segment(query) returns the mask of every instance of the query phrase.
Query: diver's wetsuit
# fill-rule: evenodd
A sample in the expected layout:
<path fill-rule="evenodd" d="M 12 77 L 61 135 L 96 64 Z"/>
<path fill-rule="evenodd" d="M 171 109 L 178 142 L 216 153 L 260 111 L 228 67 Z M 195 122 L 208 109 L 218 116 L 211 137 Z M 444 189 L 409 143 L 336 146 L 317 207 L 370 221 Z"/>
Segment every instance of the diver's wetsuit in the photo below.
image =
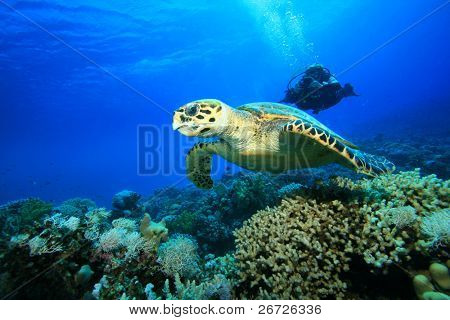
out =
<path fill-rule="evenodd" d="M 320 65 L 313 65 L 306 70 L 303 77 L 294 88 L 290 88 L 286 91 L 286 95 L 282 102 L 292 103 L 302 110 L 307 110 L 312 109 L 314 114 L 316 114 L 337 104 L 345 97 L 352 96 L 356 96 L 351 85 L 347 83 L 343 88 L 341 85 L 333 75 L 325 68 Z"/>

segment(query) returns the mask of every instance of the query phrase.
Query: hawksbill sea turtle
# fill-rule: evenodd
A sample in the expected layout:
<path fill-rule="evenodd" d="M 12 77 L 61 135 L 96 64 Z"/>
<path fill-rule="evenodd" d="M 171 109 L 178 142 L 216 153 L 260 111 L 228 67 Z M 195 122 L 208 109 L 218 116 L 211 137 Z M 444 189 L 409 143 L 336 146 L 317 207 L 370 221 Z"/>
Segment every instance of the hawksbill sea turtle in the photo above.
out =
<path fill-rule="evenodd" d="M 283 104 L 264 102 L 246 104 L 236 108 L 231 107 L 218 100 L 209 99 L 195 101 L 182 106 L 174 112 L 173 121 L 173 129 L 179 131 L 182 135 L 209 138 L 219 138 L 215 141 L 198 143 L 189 151 L 186 159 L 187 173 L 189 178 L 197 187 L 207 189 L 212 188 L 213 184 L 211 177 L 211 163 L 212 155 L 216 154 L 231 162 L 249 170 L 279 173 L 295 169 L 316 167 L 333 163 L 337 163 L 369 176 L 373 176 L 394 171 L 396 167 L 384 157 L 371 155 L 360 151 L 355 145 L 341 137 L 314 118 L 301 110 Z"/>

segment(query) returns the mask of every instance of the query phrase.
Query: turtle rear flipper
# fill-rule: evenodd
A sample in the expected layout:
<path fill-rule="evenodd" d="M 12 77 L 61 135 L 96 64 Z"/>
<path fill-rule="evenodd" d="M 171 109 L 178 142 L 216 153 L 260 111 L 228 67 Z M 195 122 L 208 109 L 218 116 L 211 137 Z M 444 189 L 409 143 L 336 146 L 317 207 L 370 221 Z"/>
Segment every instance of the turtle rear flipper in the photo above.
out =
<path fill-rule="evenodd" d="M 360 173 L 361 173 L 371 176 L 376 176 L 380 174 L 389 173 L 395 170 L 395 165 L 383 157 L 371 155 L 351 147 L 345 144 L 337 137 L 330 132 L 321 127 L 315 126 L 310 123 L 300 120 L 296 120 L 288 123 L 283 126 L 282 131 L 294 134 L 300 134 L 312 139 L 337 155 L 336 160 L 340 164 L 353 169 Z"/>

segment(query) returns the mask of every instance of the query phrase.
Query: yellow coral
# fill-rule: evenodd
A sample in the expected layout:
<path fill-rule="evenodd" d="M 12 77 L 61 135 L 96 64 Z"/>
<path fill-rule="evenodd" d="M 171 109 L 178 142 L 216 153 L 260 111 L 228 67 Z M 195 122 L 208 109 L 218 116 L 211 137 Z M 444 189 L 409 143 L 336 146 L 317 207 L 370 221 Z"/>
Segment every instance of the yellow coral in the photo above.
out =
<path fill-rule="evenodd" d="M 447 266 L 443 264 L 437 263 L 432 263 L 429 268 L 429 273 L 431 277 L 431 282 L 428 277 L 423 274 L 416 275 L 413 279 L 413 283 L 415 290 L 416 294 L 419 299 L 428 300 L 450 300 L 450 296 L 448 295 L 450 288 L 450 279 L 449 270 Z M 446 262 L 449 264 L 449 261 Z"/>
<path fill-rule="evenodd" d="M 140 226 L 140 230 L 142 234 L 145 238 L 154 242 L 157 244 L 162 241 L 167 240 L 168 230 L 163 223 L 156 223 L 152 221 L 151 222 L 150 215 L 146 213 L 141 221 Z"/>
<path fill-rule="evenodd" d="M 450 278 L 449 271 L 446 265 L 445 265 L 438 263 L 433 263 L 432 265 L 431 263 L 429 270 L 431 275 L 433 279 L 438 285 L 441 288 L 445 290 L 450 290 Z"/>
<path fill-rule="evenodd" d="M 336 178 L 336 181 L 339 186 L 353 190 L 357 190 L 364 191 L 369 194 L 380 193 L 382 198 L 393 203 L 394 207 L 406 206 L 410 205 L 416 209 L 419 214 L 426 212 L 432 212 L 449 207 L 450 181 L 448 180 L 444 181 L 437 178 L 434 174 L 422 177 L 420 175 L 420 168 L 413 171 L 408 171 L 395 174 L 389 174 L 381 175 L 371 180 L 365 179 L 355 182 L 345 178 Z"/>

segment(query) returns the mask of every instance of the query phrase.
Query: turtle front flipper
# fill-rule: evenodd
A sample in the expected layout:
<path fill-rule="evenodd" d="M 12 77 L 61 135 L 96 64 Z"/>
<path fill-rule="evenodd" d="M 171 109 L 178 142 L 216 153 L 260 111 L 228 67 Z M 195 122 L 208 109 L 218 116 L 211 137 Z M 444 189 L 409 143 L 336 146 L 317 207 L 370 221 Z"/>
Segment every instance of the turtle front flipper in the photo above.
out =
<path fill-rule="evenodd" d="M 373 155 L 357 150 L 347 148 L 348 160 L 355 168 L 358 173 L 362 173 L 374 177 L 383 174 L 390 173 L 395 171 L 395 165 L 384 157 L 380 156 Z M 353 156 L 350 155 L 353 153 Z"/>
<path fill-rule="evenodd" d="M 221 141 L 215 141 L 217 142 L 203 143 L 198 143 L 192 147 L 188 153 L 186 158 L 187 172 L 188 178 L 198 187 L 204 189 L 211 189 L 213 186 L 213 181 L 211 177 L 212 154 L 216 154 L 225 148 L 225 142 Z"/>
<path fill-rule="evenodd" d="M 353 148 L 345 144 L 339 139 L 329 132 L 310 123 L 299 120 L 291 121 L 283 126 L 282 131 L 294 134 L 300 134 L 312 139 L 337 155 L 337 162 L 356 171 L 373 177 L 382 174 L 393 172 L 395 168 L 394 164 L 389 161 L 384 157 L 371 155 Z"/>

